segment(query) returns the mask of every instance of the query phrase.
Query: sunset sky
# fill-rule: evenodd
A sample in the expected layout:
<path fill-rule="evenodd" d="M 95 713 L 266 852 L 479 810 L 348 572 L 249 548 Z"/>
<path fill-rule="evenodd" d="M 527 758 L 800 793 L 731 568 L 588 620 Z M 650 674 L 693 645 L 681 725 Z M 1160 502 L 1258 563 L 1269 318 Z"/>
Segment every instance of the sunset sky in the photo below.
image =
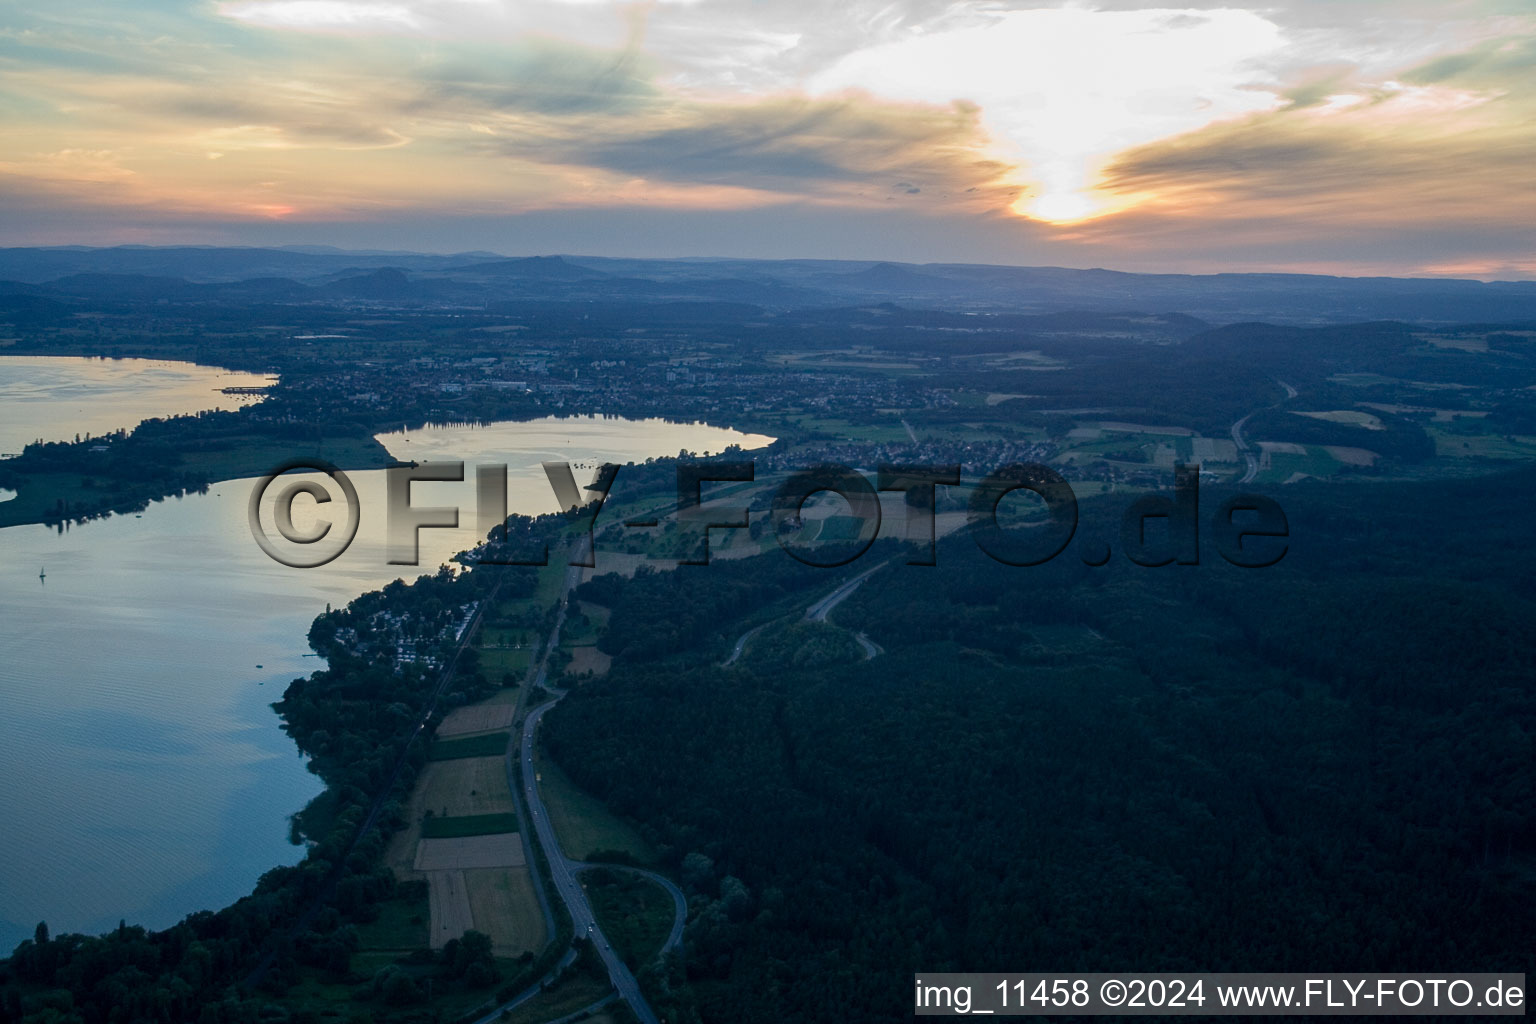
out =
<path fill-rule="evenodd" d="M 1536 278 L 1536 5 L 1529 0 L 1299 0 L 1161 8 L 1120 0 L 1064 4 L 858 0 L 213 0 L 129 3 L 0 3 L 0 244 L 311 244 L 434 251 L 863 258 L 1193 271 L 1250 270 Z"/>

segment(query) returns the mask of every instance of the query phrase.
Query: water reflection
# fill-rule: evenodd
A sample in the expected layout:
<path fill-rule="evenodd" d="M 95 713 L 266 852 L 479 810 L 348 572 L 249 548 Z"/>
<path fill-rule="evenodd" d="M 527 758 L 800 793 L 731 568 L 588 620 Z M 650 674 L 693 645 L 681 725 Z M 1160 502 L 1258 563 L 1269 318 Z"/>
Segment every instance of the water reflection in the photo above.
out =
<path fill-rule="evenodd" d="M 364 511 L 359 539 L 346 556 L 320 570 L 294 570 L 262 555 L 248 532 L 247 503 L 255 480 L 224 481 L 201 493 L 153 504 L 140 516 L 115 516 L 62 530 L 33 525 L 0 530 L 0 703 L 0 776 L 5 782 L 6 857 L 0 861 L 0 950 L 9 949 L 44 918 L 55 931 L 108 929 L 122 917 L 158 928 L 196 909 L 223 906 L 248 891 L 261 872 L 300 856 L 286 841 L 287 817 L 319 790 L 268 707 L 290 679 L 318 668 L 303 641 L 314 616 L 400 575 L 421 573 L 476 541 L 472 468 L 465 484 L 418 485 L 416 504 L 460 504 L 461 531 L 423 531 L 420 570 L 389 566 L 383 552 L 383 471 L 353 473 Z M 587 465 L 767 443 L 770 439 L 702 426 L 588 417 L 468 428 L 436 427 L 381 438 L 397 457 L 507 463 L 514 511 L 543 512 L 555 506 L 539 462 L 564 461 Z"/>

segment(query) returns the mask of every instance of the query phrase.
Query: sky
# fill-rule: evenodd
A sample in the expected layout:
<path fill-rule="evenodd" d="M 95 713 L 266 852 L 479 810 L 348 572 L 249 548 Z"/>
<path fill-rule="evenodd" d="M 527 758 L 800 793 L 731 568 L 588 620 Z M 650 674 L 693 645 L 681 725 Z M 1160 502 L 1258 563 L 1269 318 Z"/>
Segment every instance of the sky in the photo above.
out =
<path fill-rule="evenodd" d="M 1169 272 L 1264 271 L 1536 279 L 1536 5 L 1529 0 L 1288 0 L 1151 6 L 1126 0 L 1039 3 L 980 0 L 232 0 L 0 3 L 0 244 L 325 244 L 351 248 L 643 256 L 803 257 L 1074 266 Z"/>

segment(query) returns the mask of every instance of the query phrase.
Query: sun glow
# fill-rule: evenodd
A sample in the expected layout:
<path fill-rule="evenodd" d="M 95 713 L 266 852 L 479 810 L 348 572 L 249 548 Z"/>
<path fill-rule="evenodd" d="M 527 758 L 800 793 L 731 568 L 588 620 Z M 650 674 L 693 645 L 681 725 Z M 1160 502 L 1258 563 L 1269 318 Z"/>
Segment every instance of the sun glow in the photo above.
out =
<path fill-rule="evenodd" d="M 1085 219 L 1097 212 L 1097 206 L 1091 198 L 1080 193 L 1049 193 L 1035 198 L 1027 197 L 1015 203 L 1011 208 L 1016 213 L 1053 223 L 1068 223 Z"/>
<path fill-rule="evenodd" d="M 1277 26 L 1255 13 L 1236 10 L 1147 10 L 1111 12 L 1066 8 L 993 13 L 971 24 L 926 33 L 852 53 L 811 83 L 819 90 L 862 90 L 881 97 L 932 104 L 967 102 L 978 106 L 999 160 L 1019 168 L 1010 182 L 1025 194 L 1010 207 L 1015 214 L 1055 223 L 1077 221 L 1125 209 L 1135 201 L 1095 190 L 1096 169 L 1117 151 L 1279 106 L 1275 93 L 1254 86 L 1262 76 L 1255 63 L 1279 50 L 1284 42 Z"/>

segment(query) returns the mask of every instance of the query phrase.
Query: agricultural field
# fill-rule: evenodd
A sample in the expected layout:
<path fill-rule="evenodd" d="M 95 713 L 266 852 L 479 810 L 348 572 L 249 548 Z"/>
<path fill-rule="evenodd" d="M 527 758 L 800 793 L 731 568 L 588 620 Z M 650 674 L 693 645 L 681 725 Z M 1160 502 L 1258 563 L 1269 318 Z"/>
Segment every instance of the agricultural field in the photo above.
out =
<path fill-rule="evenodd" d="M 428 872 L 427 877 L 430 893 L 430 949 L 441 949 L 448 941 L 459 938 L 474 925 L 464 870 L 441 870 Z"/>
<path fill-rule="evenodd" d="M 473 758 L 431 762 L 424 767 L 406 807 L 407 826 L 392 837 L 385 857 L 400 878 L 416 878 L 414 865 L 418 842 L 423 837 L 423 825 L 430 817 L 447 818 L 481 815 L 511 815 L 515 810 L 506 777 L 504 758 L 499 756 L 490 758 Z"/>
<path fill-rule="evenodd" d="M 1437 458 L 1456 460 L 1478 459 L 1496 461 L 1529 460 L 1536 456 L 1536 437 L 1524 436 L 1509 437 L 1496 434 L 1461 434 L 1429 427 L 1428 431 L 1435 443 Z"/>
<path fill-rule="evenodd" d="M 508 813 L 450 817 L 428 817 L 422 823 L 421 833 L 422 839 L 451 839 L 519 832 L 517 815 Z"/>
<path fill-rule="evenodd" d="M 1259 481 L 1269 483 L 1293 483 L 1308 477 L 1329 477 L 1338 472 L 1345 464 L 1330 454 L 1324 446 L 1276 442 L 1258 442 L 1261 450 Z"/>
<path fill-rule="evenodd" d="M 472 736 L 439 740 L 433 743 L 430 756 L 432 761 L 444 761 L 457 759 L 498 757 L 504 753 L 511 736 L 506 731 Z"/>
<path fill-rule="evenodd" d="M 514 867 L 525 864 L 524 844 L 516 832 L 452 838 L 424 838 L 418 842 L 414 865 L 416 871 L 468 870 L 478 868 Z"/>
<path fill-rule="evenodd" d="M 511 726 L 516 713 L 515 690 L 510 690 L 515 700 L 501 703 L 484 703 L 455 709 L 439 724 L 435 735 L 440 738 L 460 737 L 479 733 L 508 730 Z"/>
<path fill-rule="evenodd" d="M 519 680 L 523 678 L 531 665 L 535 647 L 531 643 L 521 647 L 489 647 L 482 646 L 479 650 L 479 660 L 480 668 L 488 678 L 501 681 L 506 688 L 514 691 L 513 703 L 515 700 L 515 688 Z"/>
<path fill-rule="evenodd" d="M 529 869 L 522 866 L 490 869 L 473 869 L 464 872 L 470 909 L 475 928 L 492 937 L 494 955 L 516 957 L 525 952 L 537 952 L 546 942 L 545 927 Z"/>
<path fill-rule="evenodd" d="M 1310 411 L 1291 410 L 1292 415 L 1315 419 L 1327 422 L 1356 426 L 1369 431 L 1382 431 L 1386 429 L 1380 418 L 1370 413 L 1354 410 Z"/>
<path fill-rule="evenodd" d="M 648 864 L 655 862 L 655 852 L 634 827 L 613 814 L 603 803 L 581 789 L 551 760 L 539 750 L 535 760 L 540 789 L 562 849 L 570 858 L 582 860 L 602 851 L 625 852 L 639 863 Z"/>
<path fill-rule="evenodd" d="M 611 656 L 590 645 L 572 649 L 572 657 L 566 671 L 569 675 L 580 676 L 589 671 L 595 677 L 606 675 L 613 661 Z"/>

